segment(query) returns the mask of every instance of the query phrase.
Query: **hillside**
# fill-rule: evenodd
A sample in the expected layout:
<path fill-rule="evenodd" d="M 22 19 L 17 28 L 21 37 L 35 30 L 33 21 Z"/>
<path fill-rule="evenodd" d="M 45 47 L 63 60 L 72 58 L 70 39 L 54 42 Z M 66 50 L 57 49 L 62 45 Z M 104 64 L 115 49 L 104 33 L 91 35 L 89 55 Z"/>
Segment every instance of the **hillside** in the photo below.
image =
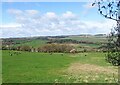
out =
<path fill-rule="evenodd" d="M 67 36 L 49 36 L 39 37 L 35 37 L 19 38 L 12 38 L 2 39 L 2 45 L 5 47 L 8 45 L 15 47 L 21 46 L 25 46 L 25 45 L 35 48 L 43 46 L 47 44 L 55 43 L 62 44 L 68 44 L 74 46 L 78 51 L 83 50 L 88 50 L 97 49 L 104 45 L 106 42 L 107 44 L 107 39 L 105 35 L 71 35 Z"/>

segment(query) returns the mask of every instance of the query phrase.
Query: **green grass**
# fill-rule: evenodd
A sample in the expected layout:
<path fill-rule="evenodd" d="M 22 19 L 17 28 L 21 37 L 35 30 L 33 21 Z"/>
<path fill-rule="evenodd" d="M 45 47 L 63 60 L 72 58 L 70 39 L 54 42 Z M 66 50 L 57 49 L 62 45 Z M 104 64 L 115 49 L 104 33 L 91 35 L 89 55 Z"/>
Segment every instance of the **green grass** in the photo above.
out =
<path fill-rule="evenodd" d="M 3 62 L 2 60 L 3 64 L 3 83 L 47 83 L 55 83 L 56 81 L 63 82 L 68 82 L 68 83 L 72 82 L 72 83 L 77 81 L 78 82 L 83 82 L 85 76 L 89 74 L 87 73 L 79 74 L 77 75 L 73 74 L 69 74 L 66 70 L 70 67 L 72 63 L 80 63 L 84 65 L 84 64 L 88 64 L 92 65 L 101 66 L 105 68 L 112 65 L 106 63 L 105 58 L 103 53 L 87 53 L 71 54 L 67 54 L 67 53 L 62 56 L 61 53 L 55 53 L 51 55 L 48 53 L 39 53 L 21 52 L 21 54 L 17 55 L 10 56 L 9 53 L 9 51 L 3 51 L 3 56 L 2 54 Z M 99 78 L 95 81 L 90 80 L 92 81 L 89 82 L 107 82 L 109 81 L 105 81 L 102 77 L 104 77 L 105 78 L 109 76 L 112 77 L 112 75 L 108 75 L 103 73 L 104 74 L 99 74 L 100 78 Z M 78 76 L 79 76 L 81 75 L 84 77 L 78 81 Z M 91 77 L 96 75 L 94 73 L 89 75 L 91 76 Z M 113 70 L 115 69 L 117 68 L 113 68 Z M 14 53 L 14 50 L 13 52 L 10 53 Z M 112 82 L 114 82 L 113 80 Z M 117 76 L 116 77 L 117 79 Z"/>
<path fill-rule="evenodd" d="M 2 84 L 2 51 L 0 49 L 0 84 Z"/>
<path fill-rule="evenodd" d="M 26 45 L 34 47 L 39 47 L 43 45 L 48 41 L 46 40 L 34 40 L 26 42 L 19 44 L 14 45 L 17 46 Z"/>
<path fill-rule="evenodd" d="M 3 82 L 47 82 L 45 81 L 50 82 L 54 82 L 54 79 L 60 74 L 57 74 L 62 67 L 64 67 L 64 68 L 69 65 L 70 61 L 71 62 L 75 60 L 69 57 L 65 54 L 65 56 L 61 56 L 61 54 L 53 54 L 53 55 L 42 53 L 35 53 L 21 52 L 23 53 L 17 56 L 16 55 L 10 56 L 9 57 L 8 51 L 4 51 L 3 54 Z M 49 80 L 46 80 L 47 79 Z"/>
<path fill-rule="evenodd" d="M 86 64 L 91 64 L 101 66 L 110 66 L 110 64 L 105 61 L 105 54 L 96 52 L 97 53 L 91 52 L 89 53 L 80 53 L 79 55 L 77 54 L 73 56 L 76 56 L 78 58 L 78 62 L 85 64 L 88 63 Z M 102 63 L 101 64 L 101 62 L 102 62 Z"/>
<path fill-rule="evenodd" d="M 63 38 L 64 39 L 69 39 L 81 41 L 82 40 L 83 41 L 85 41 L 97 43 L 103 42 L 101 43 L 106 43 L 107 41 L 106 37 L 101 37 L 91 36 L 87 37 L 81 36 L 69 36 L 71 37 Z"/>
<path fill-rule="evenodd" d="M 97 48 L 101 46 L 102 45 L 92 44 L 81 44 L 78 46 L 84 47 Z"/>

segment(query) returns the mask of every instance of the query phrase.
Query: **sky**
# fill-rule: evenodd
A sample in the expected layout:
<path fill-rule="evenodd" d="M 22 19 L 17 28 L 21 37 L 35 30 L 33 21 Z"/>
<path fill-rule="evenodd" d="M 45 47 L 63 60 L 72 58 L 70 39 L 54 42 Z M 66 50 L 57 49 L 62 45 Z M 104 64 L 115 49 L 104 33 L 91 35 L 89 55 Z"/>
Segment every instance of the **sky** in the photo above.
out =
<path fill-rule="evenodd" d="M 66 35 L 70 35 L 89 34 L 108 34 L 113 26 L 116 25 L 116 22 L 108 19 L 106 19 L 98 13 L 97 8 L 98 7 L 93 7 L 91 6 L 91 2 L 14 2 L 10 1 L 12 2 L 2 2 L 2 12 L 0 15 L 0 24 L 0 31 L 2 32 L 0 36 L 0 38 L 24 37 L 43 36 L 49 36 Z"/>

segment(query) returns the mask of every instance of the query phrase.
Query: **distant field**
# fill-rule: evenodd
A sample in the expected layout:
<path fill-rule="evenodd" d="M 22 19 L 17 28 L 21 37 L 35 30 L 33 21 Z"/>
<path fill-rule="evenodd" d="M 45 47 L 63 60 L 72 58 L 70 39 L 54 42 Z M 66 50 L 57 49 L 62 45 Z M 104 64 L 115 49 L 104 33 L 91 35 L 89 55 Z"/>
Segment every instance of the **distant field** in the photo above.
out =
<path fill-rule="evenodd" d="M 87 48 L 85 49 L 89 48 L 87 49 L 92 48 L 90 49 L 94 48 L 98 48 L 102 46 L 102 44 L 106 43 L 107 41 L 106 37 L 104 36 L 86 36 L 88 37 L 84 36 L 79 36 L 75 35 L 77 36 L 68 36 L 64 38 L 58 38 L 60 37 L 54 38 L 49 38 L 47 37 L 43 39 L 39 38 L 33 38 L 35 37 L 31 38 L 26 38 L 12 39 L 7 39 L 3 41 L 9 43 L 9 41 L 12 41 L 16 44 L 12 45 L 15 47 L 23 45 L 27 45 L 31 47 L 37 48 L 46 44 L 52 40 L 55 41 L 53 40 L 58 40 L 60 41 L 56 43 L 61 43 L 59 42 L 65 39 L 66 39 L 66 41 L 63 42 L 66 43 L 67 42 L 67 39 L 75 40 L 79 41 L 83 41 L 83 43 L 78 43 L 80 44 L 71 42 L 70 44 L 74 44 L 75 48 L 77 48 L 79 50 L 84 50 L 78 47 L 80 47 Z M 87 43 L 84 43 L 85 42 Z"/>
<path fill-rule="evenodd" d="M 103 42 L 101 43 L 106 43 L 107 42 L 107 38 L 105 37 L 100 36 L 102 37 L 99 36 L 87 36 L 89 37 L 81 36 L 70 36 L 62 39 L 70 39 L 77 40 L 82 41 L 80 40 L 85 41 L 98 43 Z"/>
<path fill-rule="evenodd" d="M 2 84 L 2 51 L 0 49 L 0 84 Z"/>
<path fill-rule="evenodd" d="M 24 42 L 22 41 L 21 43 L 19 40 L 20 44 L 16 44 L 15 46 L 27 45 L 33 47 L 39 47 L 45 44 L 46 44 L 47 40 L 30 40 L 32 41 Z"/>
<path fill-rule="evenodd" d="M 92 48 L 96 48 L 101 46 L 102 45 L 92 44 L 80 44 L 79 46 Z"/>
<path fill-rule="evenodd" d="M 59 82 L 64 83 L 88 83 L 86 82 L 93 83 L 109 83 L 114 82 L 118 80 L 118 71 L 117 67 L 112 66 L 108 63 L 105 60 L 105 54 L 103 53 L 87 53 L 71 54 L 63 53 L 65 54 L 59 53 L 55 53 L 51 55 L 48 53 L 44 53 L 20 52 L 22 53 L 17 55 L 13 53 L 15 52 L 13 51 L 10 52 L 14 55 L 10 56 L 9 53 L 9 51 L 3 51 L 2 59 L 3 65 L 3 83 L 55 83 Z M 115 81 L 113 77 L 113 73 L 114 73 L 115 79 Z"/>

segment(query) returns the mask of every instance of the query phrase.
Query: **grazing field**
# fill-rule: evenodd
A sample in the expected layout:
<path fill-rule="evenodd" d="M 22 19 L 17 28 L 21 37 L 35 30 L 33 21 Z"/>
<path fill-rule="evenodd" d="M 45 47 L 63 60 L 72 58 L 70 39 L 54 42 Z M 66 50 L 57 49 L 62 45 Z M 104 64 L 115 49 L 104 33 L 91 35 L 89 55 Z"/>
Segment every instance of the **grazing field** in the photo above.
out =
<path fill-rule="evenodd" d="M 32 41 L 24 42 L 20 42 L 19 40 L 20 44 L 13 45 L 16 46 L 26 45 L 34 47 L 39 47 L 43 45 L 48 41 L 46 40 L 30 40 Z"/>
<path fill-rule="evenodd" d="M 62 83 L 112 83 L 118 81 L 118 68 L 114 66 L 111 65 L 105 61 L 105 53 L 80 53 L 76 54 L 60 53 L 54 53 L 52 54 L 48 53 L 44 53 L 26 52 L 19 52 L 19 54 L 15 54 L 16 51 L 7 51 L 3 51 L 2 59 L 3 65 L 2 64 L 3 76 L 3 83 L 59 83 L 57 82 Z M 11 52 L 12 56 L 10 56 L 10 54 Z"/>
<path fill-rule="evenodd" d="M 89 37 L 81 36 L 70 36 L 62 39 L 69 39 L 81 41 L 86 41 L 91 42 L 98 43 L 102 42 L 100 43 L 106 43 L 107 42 L 107 38 L 104 36 L 87 36 Z"/>
<path fill-rule="evenodd" d="M 0 49 L 0 84 L 2 84 L 2 51 Z"/>

